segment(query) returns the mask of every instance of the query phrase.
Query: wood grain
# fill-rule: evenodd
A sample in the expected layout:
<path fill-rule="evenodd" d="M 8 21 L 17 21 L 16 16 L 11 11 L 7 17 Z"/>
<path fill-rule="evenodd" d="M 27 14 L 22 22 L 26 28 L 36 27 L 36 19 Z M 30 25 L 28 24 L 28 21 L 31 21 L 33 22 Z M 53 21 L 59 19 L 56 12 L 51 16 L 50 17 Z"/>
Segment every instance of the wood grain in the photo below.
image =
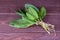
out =
<path fill-rule="evenodd" d="M 0 40 L 60 40 L 60 0 L 0 0 Z M 47 15 L 43 20 L 48 23 L 54 24 L 55 26 L 56 34 L 57 34 L 55 37 L 53 32 L 51 35 L 49 35 L 41 28 L 41 26 L 39 26 L 33 25 L 26 29 L 19 29 L 21 28 L 17 29 L 19 28 L 14 28 L 10 26 L 9 27 L 9 23 L 13 20 L 21 18 L 21 16 L 17 15 L 16 12 L 18 10 L 24 8 L 24 4 L 27 4 L 25 3 L 29 3 L 34 5 L 38 7 L 39 8 L 43 6 L 45 6 L 47 10 Z"/>
<path fill-rule="evenodd" d="M 57 35 L 55 37 L 53 33 L 50 35 L 48 35 L 48 34 L 44 32 L 39 32 L 41 33 L 0 33 L 0 40 L 59 40 L 60 38 L 59 39 L 60 35 L 59 36 L 60 33 L 57 32 Z"/>
<path fill-rule="evenodd" d="M 34 25 L 29 28 L 25 29 L 19 29 L 13 28 L 9 26 L 9 23 L 13 20 L 21 18 L 21 16 L 17 15 L 0 15 L 0 32 L 41 32 L 44 30 L 40 28 L 42 27 L 40 26 Z M 60 23 L 59 25 L 60 22 L 60 18 L 59 20 L 60 16 L 59 18 L 60 15 L 56 16 L 58 15 L 47 15 L 44 19 L 45 22 L 50 23 L 55 25 L 56 29 L 56 31 L 60 31 Z M 20 31 L 20 30 L 21 30 L 22 31 Z"/>

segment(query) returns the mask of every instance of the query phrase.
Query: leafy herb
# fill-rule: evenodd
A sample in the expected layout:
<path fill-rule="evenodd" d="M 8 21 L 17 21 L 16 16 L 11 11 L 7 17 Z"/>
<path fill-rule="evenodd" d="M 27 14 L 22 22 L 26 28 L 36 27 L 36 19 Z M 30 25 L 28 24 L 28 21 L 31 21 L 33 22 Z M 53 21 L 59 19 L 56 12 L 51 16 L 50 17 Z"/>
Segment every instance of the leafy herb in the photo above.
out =
<path fill-rule="evenodd" d="M 41 21 L 46 15 L 46 8 L 45 7 L 41 7 L 40 11 L 39 12 L 39 17 Z"/>
<path fill-rule="evenodd" d="M 10 22 L 10 24 L 12 27 L 21 28 L 27 28 L 32 25 L 34 24 L 38 25 L 42 25 L 40 26 L 45 29 L 46 33 L 47 31 L 49 35 L 51 31 L 51 30 L 55 32 L 54 29 L 54 25 L 48 24 L 44 22 L 43 23 L 43 19 L 46 15 L 46 8 L 45 7 L 41 7 L 40 11 L 38 8 L 31 4 L 25 4 L 25 10 L 20 10 L 16 13 L 18 14 L 23 17 L 21 18 L 23 19 L 13 20 L 14 21 Z"/>
<path fill-rule="evenodd" d="M 26 28 L 34 24 L 32 21 L 32 23 L 24 19 L 21 19 L 13 21 L 9 24 L 12 26 L 18 28 Z"/>

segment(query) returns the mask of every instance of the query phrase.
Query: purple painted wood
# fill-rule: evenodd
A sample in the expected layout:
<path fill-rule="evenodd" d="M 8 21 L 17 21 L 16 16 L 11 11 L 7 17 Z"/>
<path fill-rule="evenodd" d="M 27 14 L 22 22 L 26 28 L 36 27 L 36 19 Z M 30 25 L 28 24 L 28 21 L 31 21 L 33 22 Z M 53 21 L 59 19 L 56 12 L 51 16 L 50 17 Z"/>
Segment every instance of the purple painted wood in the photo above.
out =
<path fill-rule="evenodd" d="M 59 40 L 60 38 L 60 0 L 0 0 L 0 40 Z M 22 8 L 24 8 L 24 4 L 28 3 L 33 4 L 39 8 L 42 6 L 45 6 L 47 10 L 47 15 L 44 19 L 45 22 L 50 23 L 55 25 L 56 34 L 58 35 L 54 36 L 53 33 L 50 35 L 47 34 L 41 27 L 42 26 L 39 26 L 33 25 L 26 29 L 22 29 L 14 28 L 9 26 L 9 22 L 15 19 L 18 19 L 22 17 L 20 16 L 15 13 L 17 9 L 18 10 Z"/>
<path fill-rule="evenodd" d="M 44 32 L 39 32 L 41 33 L 0 33 L 0 40 L 59 40 L 60 38 L 59 39 L 60 34 L 59 36 L 60 32 L 59 34 L 58 31 L 56 36 L 53 35 L 53 33 L 50 35 L 49 35 Z"/>
<path fill-rule="evenodd" d="M 59 4 L 57 3 L 60 1 L 56 0 L 37 0 L 39 1 L 33 0 L 24 0 L 26 1 L 22 0 L 0 0 L 0 13 L 10 13 L 14 12 L 20 8 L 23 8 L 24 6 L 24 4 L 28 3 L 33 4 L 38 7 L 41 8 L 39 7 L 44 6 L 49 10 L 47 11 L 51 13 L 54 12 L 56 13 L 57 12 L 59 8 Z M 2 12 L 2 10 L 3 10 L 3 11 Z"/>
<path fill-rule="evenodd" d="M 41 32 L 43 31 L 43 28 L 42 30 L 40 26 L 35 26 L 37 25 L 34 26 L 29 27 L 31 28 L 23 29 L 19 29 L 13 28 L 9 26 L 9 22 L 10 22 L 15 19 L 19 19 L 21 17 L 18 15 L 0 15 L 0 24 L 1 28 L 0 26 L 0 32 Z M 56 16 L 58 15 L 47 15 L 44 19 L 45 22 L 50 23 L 55 25 L 56 29 L 56 31 L 60 31 L 60 27 L 59 29 L 60 26 L 59 24 L 60 22 L 60 18 L 59 20 L 60 16 L 59 18 L 60 15 Z M 20 31 L 20 30 L 21 30 L 22 31 Z"/>

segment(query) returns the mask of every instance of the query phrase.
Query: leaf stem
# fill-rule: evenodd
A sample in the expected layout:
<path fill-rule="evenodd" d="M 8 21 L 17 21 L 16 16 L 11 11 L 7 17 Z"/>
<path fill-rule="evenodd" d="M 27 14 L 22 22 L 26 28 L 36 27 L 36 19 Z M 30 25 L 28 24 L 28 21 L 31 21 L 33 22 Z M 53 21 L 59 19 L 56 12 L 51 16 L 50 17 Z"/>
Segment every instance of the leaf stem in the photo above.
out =
<path fill-rule="evenodd" d="M 50 35 L 51 31 L 55 32 L 54 27 L 54 25 L 46 23 L 42 21 L 38 21 L 37 20 L 36 25 L 41 25 L 44 30 Z"/>

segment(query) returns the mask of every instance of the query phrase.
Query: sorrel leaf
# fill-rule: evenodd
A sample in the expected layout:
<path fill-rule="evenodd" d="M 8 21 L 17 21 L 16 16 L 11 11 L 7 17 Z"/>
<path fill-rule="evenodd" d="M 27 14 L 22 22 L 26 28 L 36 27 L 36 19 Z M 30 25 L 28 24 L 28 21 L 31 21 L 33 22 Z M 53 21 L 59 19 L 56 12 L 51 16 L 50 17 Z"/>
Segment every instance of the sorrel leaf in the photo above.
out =
<path fill-rule="evenodd" d="M 39 12 L 39 17 L 41 21 L 46 15 L 46 8 L 45 7 L 41 7 L 40 11 Z"/>
<path fill-rule="evenodd" d="M 17 28 L 27 28 L 35 23 L 32 22 L 32 23 L 28 21 L 23 19 L 18 19 L 20 20 L 15 20 L 10 23 L 10 26 Z"/>

